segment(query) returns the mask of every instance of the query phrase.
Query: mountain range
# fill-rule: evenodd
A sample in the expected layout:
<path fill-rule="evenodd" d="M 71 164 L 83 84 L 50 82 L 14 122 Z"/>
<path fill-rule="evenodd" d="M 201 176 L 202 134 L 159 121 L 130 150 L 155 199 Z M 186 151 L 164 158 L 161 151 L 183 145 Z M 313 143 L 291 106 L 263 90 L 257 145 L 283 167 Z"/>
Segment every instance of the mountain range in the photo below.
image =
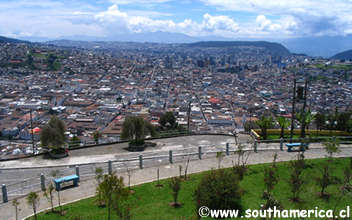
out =
<path fill-rule="evenodd" d="M 162 32 L 158 32 L 138 33 L 134 33 L 121 35 L 117 35 L 105 37 L 74 36 L 62 38 L 53 39 L 34 37 L 21 38 L 21 40 L 29 41 L 42 42 L 64 39 L 74 41 L 111 41 L 134 42 L 146 42 L 169 43 L 193 43 L 201 41 L 258 41 L 258 39 L 228 38 L 224 38 L 212 36 L 202 37 L 194 37 L 179 33 Z M 326 58 L 332 57 L 336 54 L 346 50 L 352 49 L 352 35 L 348 35 L 344 36 L 330 36 L 312 37 L 308 37 L 285 39 L 273 39 L 267 38 L 262 40 L 280 43 L 293 53 L 304 54 L 311 56 L 318 56 Z"/>
<path fill-rule="evenodd" d="M 348 51 L 344 51 L 335 55 L 332 57 L 331 57 L 332 59 L 347 60 L 352 60 L 352 50 L 346 50 Z"/>

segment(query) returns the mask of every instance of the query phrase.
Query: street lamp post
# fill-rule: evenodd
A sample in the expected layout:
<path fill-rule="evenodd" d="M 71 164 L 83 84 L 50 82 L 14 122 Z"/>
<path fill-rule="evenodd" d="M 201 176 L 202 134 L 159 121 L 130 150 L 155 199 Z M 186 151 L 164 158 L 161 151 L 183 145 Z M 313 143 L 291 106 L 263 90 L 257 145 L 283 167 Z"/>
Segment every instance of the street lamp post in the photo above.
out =
<path fill-rule="evenodd" d="M 31 128 L 31 132 L 32 146 L 33 155 L 35 155 L 35 151 L 34 140 L 34 133 L 33 129 L 32 114 L 32 109 L 30 109 L 30 118 Z"/>
<path fill-rule="evenodd" d="M 290 139 L 290 143 L 292 143 L 293 135 L 294 125 L 295 109 L 296 93 L 296 74 L 294 74 L 294 79 L 293 94 L 292 105 L 291 122 Z"/>

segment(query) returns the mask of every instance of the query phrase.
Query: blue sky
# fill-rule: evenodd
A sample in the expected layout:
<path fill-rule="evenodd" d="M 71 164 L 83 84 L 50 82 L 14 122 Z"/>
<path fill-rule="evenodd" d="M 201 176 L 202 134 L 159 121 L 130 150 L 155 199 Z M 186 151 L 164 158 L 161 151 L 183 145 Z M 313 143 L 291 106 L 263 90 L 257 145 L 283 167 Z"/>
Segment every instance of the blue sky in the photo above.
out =
<path fill-rule="evenodd" d="M 344 36 L 352 33 L 352 0 L 208 0 L 85 0 L 0 0 L 0 35 L 11 37 L 23 38 L 27 37 L 62 38 L 73 36 L 103 37 L 111 37 L 127 33 L 140 33 L 161 31 L 165 32 L 180 33 L 195 37 L 215 36 L 235 39 L 242 38 L 260 39 L 265 38 L 292 38 L 306 36 Z"/>

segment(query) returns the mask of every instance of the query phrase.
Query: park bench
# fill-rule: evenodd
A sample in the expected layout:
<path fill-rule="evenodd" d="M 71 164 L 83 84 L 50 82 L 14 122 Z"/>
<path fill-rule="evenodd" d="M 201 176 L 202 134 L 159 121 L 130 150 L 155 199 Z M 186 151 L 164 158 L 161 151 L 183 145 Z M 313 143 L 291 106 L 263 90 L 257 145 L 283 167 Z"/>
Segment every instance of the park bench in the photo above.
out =
<path fill-rule="evenodd" d="M 78 186 L 79 176 L 75 175 L 69 175 L 71 176 L 66 176 L 59 178 L 53 180 L 55 184 L 56 190 L 59 191 L 61 190 L 61 184 L 63 183 L 72 181 L 74 186 Z"/>
<path fill-rule="evenodd" d="M 292 152 L 292 148 L 296 147 L 300 147 L 299 148 L 300 151 L 304 151 L 308 148 L 307 144 L 303 143 L 287 143 L 286 145 L 288 148 L 287 152 L 288 150 L 288 152 Z"/>

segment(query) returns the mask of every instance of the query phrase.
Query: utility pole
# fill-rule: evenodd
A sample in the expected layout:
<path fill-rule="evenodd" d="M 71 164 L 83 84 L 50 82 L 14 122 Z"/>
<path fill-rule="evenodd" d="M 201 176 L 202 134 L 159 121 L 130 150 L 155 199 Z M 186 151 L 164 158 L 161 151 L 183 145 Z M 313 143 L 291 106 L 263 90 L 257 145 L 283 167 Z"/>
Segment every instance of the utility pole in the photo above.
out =
<path fill-rule="evenodd" d="M 290 143 L 292 143 L 293 135 L 294 125 L 295 111 L 295 107 L 296 91 L 296 74 L 294 74 L 294 81 L 293 92 L 292 107 L 291 122 L 290 139 Z"/>
<path fill-rule="evenodd" d="M 32 109 L 30 109 L 30 118 L 31 128 L 31 132 L 32 144 L 33 156 L 35 154 L 34 139 L 33 123 L 32 120 Z"/>

